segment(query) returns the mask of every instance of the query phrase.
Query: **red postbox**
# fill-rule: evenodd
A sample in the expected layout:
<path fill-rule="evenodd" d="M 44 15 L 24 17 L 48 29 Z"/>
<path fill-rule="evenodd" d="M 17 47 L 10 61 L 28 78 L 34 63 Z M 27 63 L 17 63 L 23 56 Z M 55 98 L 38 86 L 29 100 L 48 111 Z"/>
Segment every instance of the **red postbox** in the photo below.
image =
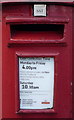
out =
<path fill-rule="evenodd" d="M 55 1 L 56 2 L 48 1 L 28 1 L 22 2 L 24 1 L 10 1 L 2 2 L 2 29 L 3 27 L 2 34 L 2 88 L 2 118 L 8 119 L 9 118 L 41 118 L 72 118 L 72 110 L 71 95 L 72 73 L 71 69 L 72 65 L 71 66 L 72 56 L 72 6 L 73 4 L 69 1 L 68 3 Z"/>

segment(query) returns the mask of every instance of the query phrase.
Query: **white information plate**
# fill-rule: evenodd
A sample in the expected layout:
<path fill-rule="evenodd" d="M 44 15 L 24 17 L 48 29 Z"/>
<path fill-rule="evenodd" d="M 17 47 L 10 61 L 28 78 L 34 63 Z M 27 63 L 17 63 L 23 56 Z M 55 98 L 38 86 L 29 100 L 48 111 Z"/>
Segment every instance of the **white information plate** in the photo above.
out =
<path fill-rule="evenodd" d="M 29 58 L 23 57 L 19 57 L 19 87 L 20 103 L 20 109 L 46 109 L 53 108 L 54 91 L 54 58 L 52 57 L 27 57 Z"/>
<path fill-rule="evenodd" d="M 34 16 L 46 16 L 46 5 L 44 4 L 35 4 L 34 7 Z"/>

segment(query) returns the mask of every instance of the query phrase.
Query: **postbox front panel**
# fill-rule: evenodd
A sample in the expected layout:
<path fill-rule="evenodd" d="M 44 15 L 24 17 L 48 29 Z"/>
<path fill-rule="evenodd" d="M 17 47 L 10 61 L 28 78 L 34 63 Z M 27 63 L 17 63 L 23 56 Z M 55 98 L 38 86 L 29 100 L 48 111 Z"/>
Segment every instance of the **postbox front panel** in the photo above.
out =
<path fill-rule="evenodd" d="M 2 40 L 3 47 L 2 52 L 3 50 L 3 65 L 2 63 L 3 69 L 3 118 L 56 118 L 71 118 L 71 57 L 72 35 L 72 29 L 71 31 L 72 23 L 72 10 L 70 6 L 61 5 L 46 3 L 39 4 L 31 3 L 18 3 L 14 4 L 3 4 L 3 42 Z"/>

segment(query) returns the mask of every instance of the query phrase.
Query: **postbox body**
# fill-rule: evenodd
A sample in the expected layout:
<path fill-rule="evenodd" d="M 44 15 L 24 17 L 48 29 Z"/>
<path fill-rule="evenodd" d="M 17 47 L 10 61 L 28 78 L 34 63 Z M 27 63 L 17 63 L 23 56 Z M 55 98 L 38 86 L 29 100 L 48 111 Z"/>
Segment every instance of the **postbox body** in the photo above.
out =
<path fill-rule="evenodd" d="M 72 113 L 71 107 L 72 109 L 71 98 L 71 83 L 72 78 L 71 74 L 72 48 L 72 9 L 71 5 L 48 2 L 43 2 L 39 3 L 33 2 L 23 2 L 19 3 L 14 2 L 16 3 L 3 3 L 2 8 L 2 29 L 3 27 L 2 34 L 2 118 L 70 118 L 72 117 Z M 39 5 L 44 5 L 45 7 L 41 9 L 39 7 Z M 44 13 L 41 13 L 40 10 L 44 10 Z M 44 90 L 43 93 L 39 93 L 42 92 L 39 90 Z M 48 91 L 46 95 L 44 92 Z M 34 10 L 37 9 L 37 11 Z M 22 99 L 22 104 L 21 102 Z"/>

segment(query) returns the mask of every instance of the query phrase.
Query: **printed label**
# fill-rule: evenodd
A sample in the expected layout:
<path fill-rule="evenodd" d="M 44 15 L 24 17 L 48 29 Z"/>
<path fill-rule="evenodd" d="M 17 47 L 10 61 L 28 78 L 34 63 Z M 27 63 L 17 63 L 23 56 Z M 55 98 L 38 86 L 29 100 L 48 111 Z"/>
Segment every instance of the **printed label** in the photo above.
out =
<path fill-rule="evenodd" d="M 20 100 L 20 109 L 46 109 L 53 108 L 53 104 L 54 92 L 54 58 L 52 57 L 40 57 L 36 58 L 31 57 L 27 58 L 23 57 L 20 57 L 19 60 L 19 84 Z"/>
<path fill-rule="evenodd" d="M 34 16 L 46 16 L 46 5 L 44 4 L 35 4 L 34 7 Z"/>

